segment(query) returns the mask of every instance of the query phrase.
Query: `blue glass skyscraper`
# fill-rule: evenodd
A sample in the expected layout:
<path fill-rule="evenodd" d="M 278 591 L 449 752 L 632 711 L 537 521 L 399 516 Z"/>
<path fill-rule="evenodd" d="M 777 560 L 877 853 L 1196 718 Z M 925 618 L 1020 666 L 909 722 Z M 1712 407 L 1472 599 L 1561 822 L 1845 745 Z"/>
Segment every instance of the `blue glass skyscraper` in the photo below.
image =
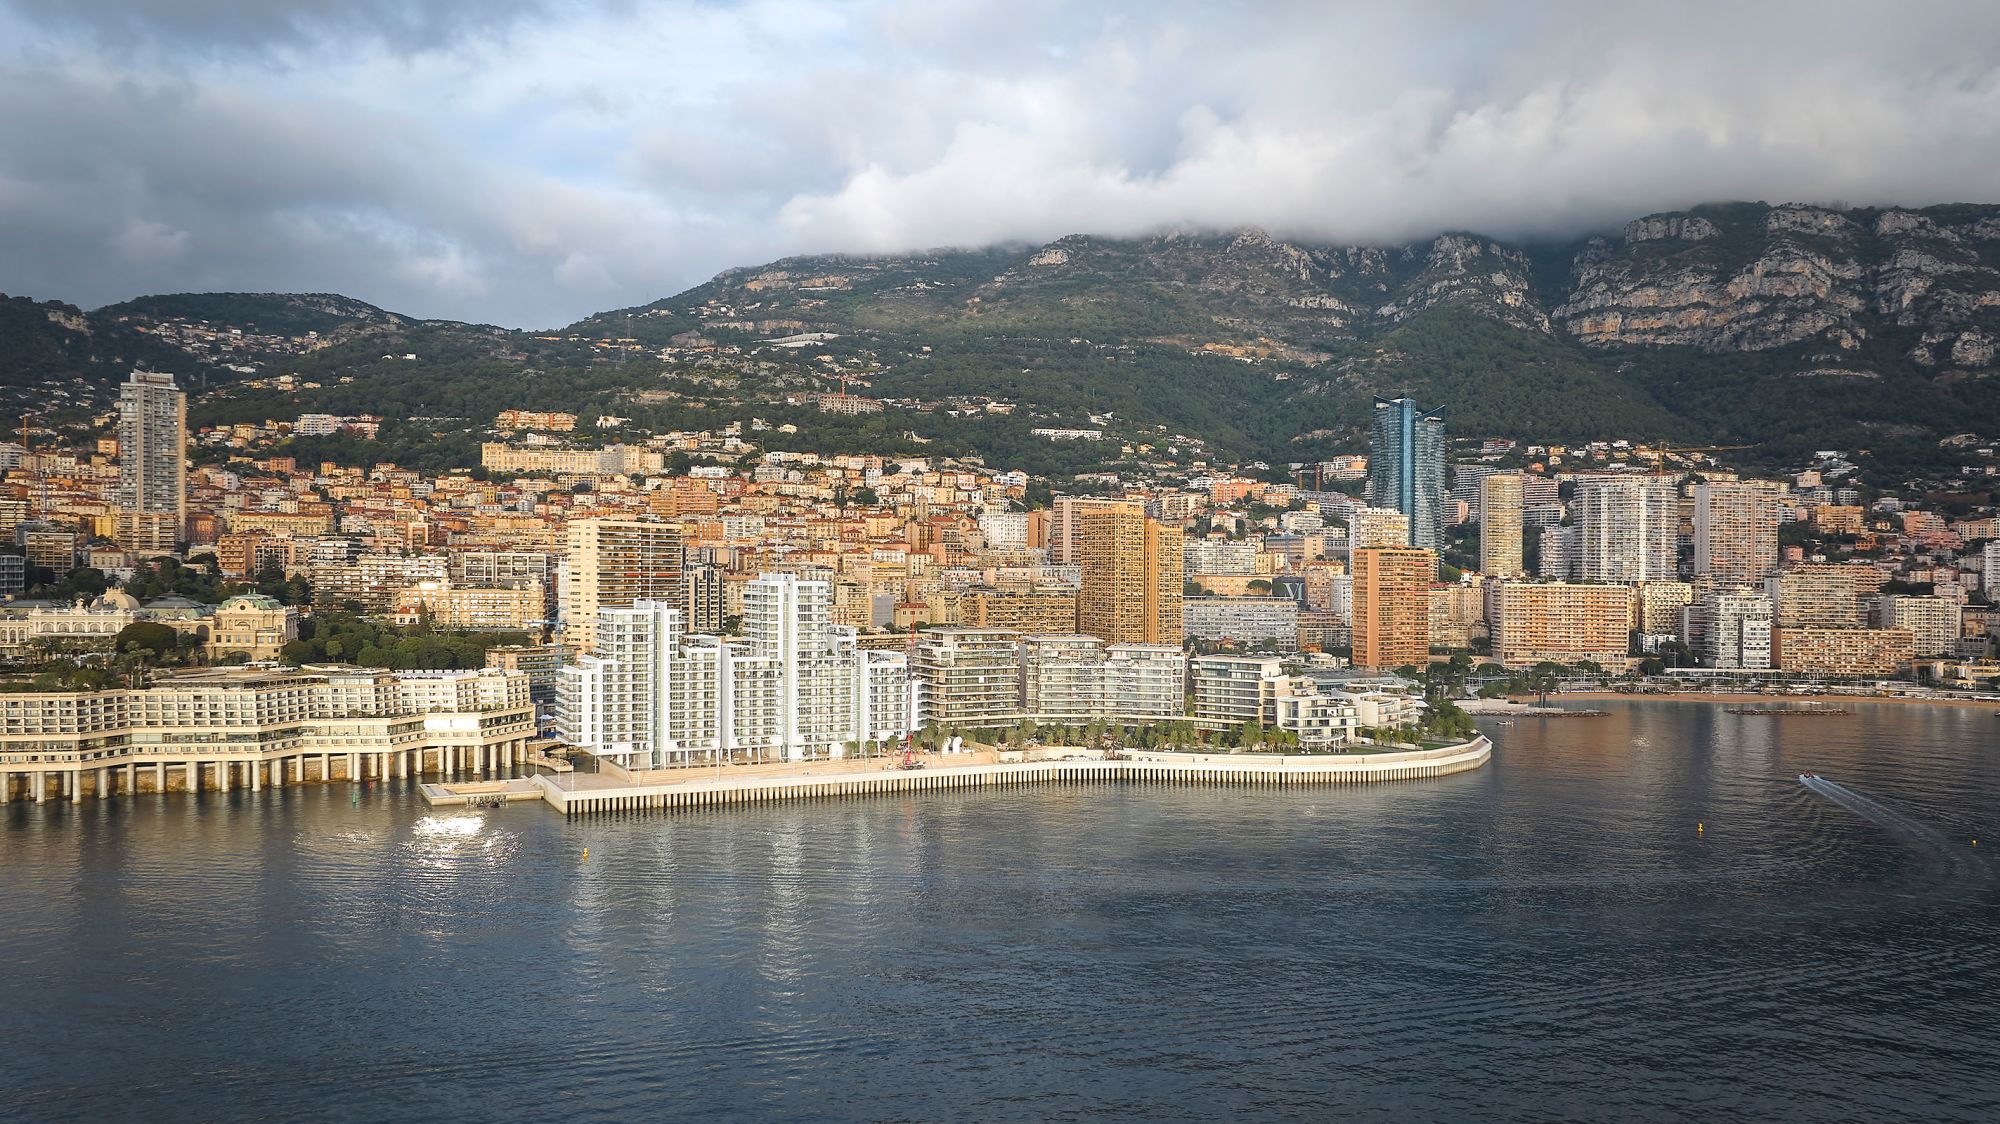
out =
<path fill-rule="evenodd" d="M 1409 516 L 1409 545 L 1435 551 L 1440 550 L 1443 539 L 1444 468 L 1445 450 L 1443 407 L 1424 412 L 1413 398 L 1387 399 L 1377 398 L 1374 402 L 1370 446 L 1368 499 L 1374 506 L 1394 509 Z"/>

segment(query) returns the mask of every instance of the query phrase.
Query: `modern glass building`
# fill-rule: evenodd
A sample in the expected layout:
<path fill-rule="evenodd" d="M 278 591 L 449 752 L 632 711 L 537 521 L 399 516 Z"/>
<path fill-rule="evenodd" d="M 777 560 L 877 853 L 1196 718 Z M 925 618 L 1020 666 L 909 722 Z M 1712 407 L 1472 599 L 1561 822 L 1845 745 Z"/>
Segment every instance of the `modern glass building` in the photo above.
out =
<path fill-rule="evenodd" d="M 1443 541 L 1445 482 L 1445 445 L 1443 407 L 1424 412 L 1413 398 L 1389 400 L 1377 397 L 1371 427 L 1369 474 L 1369 498 L 1373 506 L 1398 510 L 1409 517 L 1409 546 L 1438 551 Z"/>

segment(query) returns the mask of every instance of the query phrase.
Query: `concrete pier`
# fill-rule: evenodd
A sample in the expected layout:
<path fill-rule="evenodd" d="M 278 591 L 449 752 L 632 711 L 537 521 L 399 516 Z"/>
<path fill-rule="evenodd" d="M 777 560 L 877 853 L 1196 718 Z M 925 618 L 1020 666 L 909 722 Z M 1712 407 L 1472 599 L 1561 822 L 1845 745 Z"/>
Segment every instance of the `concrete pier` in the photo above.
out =
<path fill-rule="evenodd" d="M 529 778 L 547 804 L 566 815 L 712 808 L 740 804 L 976 788 L 1060 784 L 1137 784 L 1243 786 L 1358 784 L 1438 778 L 1483 767 L 1490 760 L 1491 743 L 1482 735 L 1466 743 L 1434 750 L 1360 755 L 1278 757 L 1259 755 L 1140 753 L 1118 760 L 1064 760 L 933 767 L 917 770 L 885 769 L 818 776 L 799 774 L 696 780 L 662 784 L 577 784 L 582 778 Z M 463 802 L 441 799 L 433 803 Z"/>

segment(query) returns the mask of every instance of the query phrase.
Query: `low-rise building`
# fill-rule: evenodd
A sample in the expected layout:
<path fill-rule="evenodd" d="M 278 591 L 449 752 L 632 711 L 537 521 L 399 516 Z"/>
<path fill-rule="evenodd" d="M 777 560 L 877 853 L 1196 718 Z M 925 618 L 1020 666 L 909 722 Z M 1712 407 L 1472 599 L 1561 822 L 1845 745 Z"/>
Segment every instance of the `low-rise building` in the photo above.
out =
<path fill-rule="evenodd" d="M 1773 647 L 1778 667 L 1787 672 L 1835 678 L 1878 678 L 1891 676 L 1914 659 L 1914 639 L 1906 629 L 1830 629 L 1802 628 L 1774 630 Z"/>
<path fill-rule="evenodd" d="M 1186 639 L 1216 642 L 1228 642 L 1246 646 L 1274 643 L 1284 651 L 1295 651 L 1298 643 L 1298 605 L 1294 599 L 1283 597 L 1207 597 L 1195 596 L 1182 599 L 1183 630 Z"/>
<path fill-rule="evenodd" d="M 242 652 L 253 660 L 272 660 L 278 658 L 284 646 L 298 637 L 299 614 L 296 608 L 281 604 L 271 597 L 254 594 L 243 594 L 226 599 L 210 617 L 209 652 L 216 656 Z"/>

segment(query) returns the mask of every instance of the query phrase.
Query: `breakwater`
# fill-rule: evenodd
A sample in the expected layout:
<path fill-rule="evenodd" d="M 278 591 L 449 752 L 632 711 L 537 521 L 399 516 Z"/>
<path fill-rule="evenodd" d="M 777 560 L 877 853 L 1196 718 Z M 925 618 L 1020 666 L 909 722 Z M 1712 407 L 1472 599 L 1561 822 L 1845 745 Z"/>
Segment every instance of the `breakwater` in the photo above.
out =
<path fill-rule="evenodd" d="M 546 804 L 567 815 L 703 809 L 764 802 L 853 798 L 886 794 L 1062 784 L 1102 785 L 1123 784 L 1242 786 L 1360 784 L 1437 778 L 1482 767 L 1490 760 L 1491 743 L 1482 735 L 1468 742 L 1439 749 L 1380 754 L 1270 757 L 1250 755 L 1138 753 L 1115 760 L 1078 758 L 813 775 L 797 774 L 665 783 L 576 787 L 548 777 L 532 777 Z M 448 792 L 426 797 L 439 804 L 451 802 Z"/>

